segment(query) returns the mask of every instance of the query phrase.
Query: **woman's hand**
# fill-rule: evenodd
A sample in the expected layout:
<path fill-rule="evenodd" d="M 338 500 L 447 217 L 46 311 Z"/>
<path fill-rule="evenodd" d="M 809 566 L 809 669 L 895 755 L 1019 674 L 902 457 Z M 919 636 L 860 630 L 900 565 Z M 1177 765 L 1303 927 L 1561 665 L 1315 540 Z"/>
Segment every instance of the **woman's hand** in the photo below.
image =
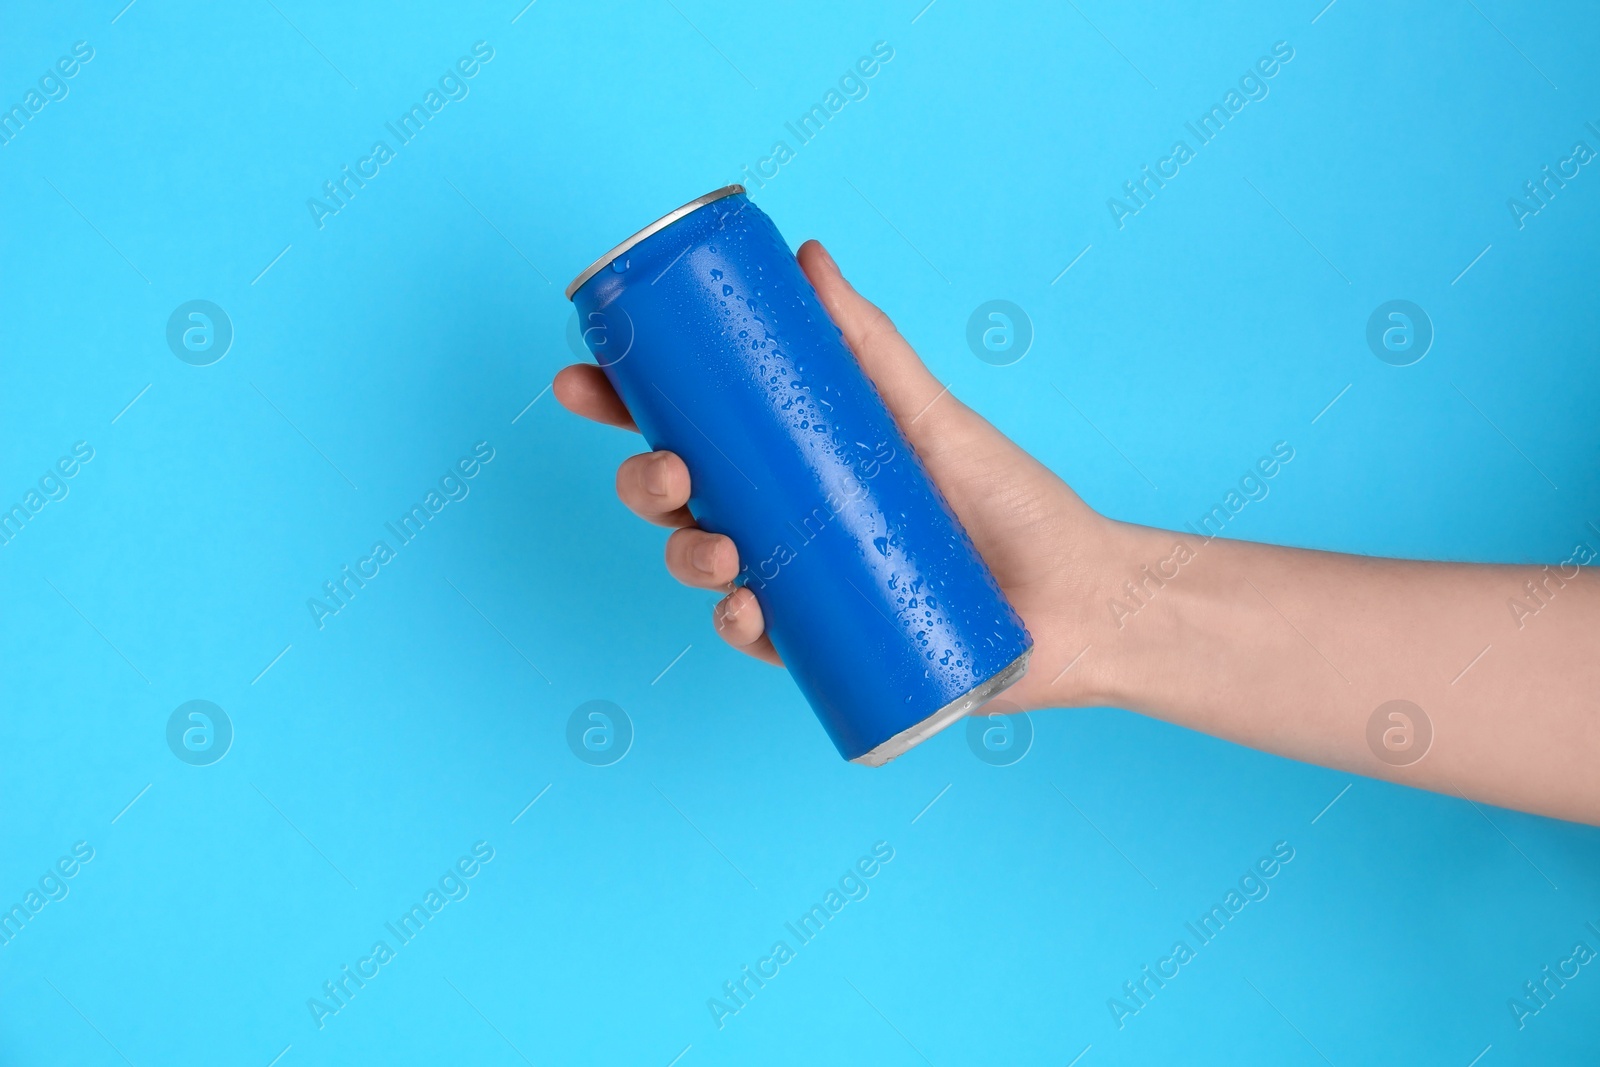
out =
<path fill-rule="evenodd" d="M 821 300 L 1036 640 L 1029 673 L 1004 695 L 1023 709 L 1102 704 L 1124 707 L 1278 754 L 1530 811 L 1600 824 L 1600 728 L 1593 711 L 1593 694 L 1600 691 L 1600 584 L 1590 572 L 1598 553 L 1555 569 L 1373 559 L 1175 533 L 1110 521 L 1088 508 L 1061 480 L 948 393 L 881 311 L 855 292 L 820 245 L 808 241 L 797 258 Z M 752 592 L 730 587 L 740 565 L 731 540 L 696 529 L 688 511 L 689 473 L 678 456 L 663 452 L 630 457 L 617 473 L 622 502 L 647 520 L 676 528 L 665 550 L 669 572 L 691 587 L 731 590 L 714 611 L 717 630 L 730 644 L 769 662 L 778 662 Z M 634 422 L 597 367 L 578 364 L 557 375 L 554 392 L 567 408 L 592 419 L 631 429 Z M 1407 721 L 1383 718 L 1402 699 Z M 1167 572 L 1160 562 L 1180 557 L 1181 569 Z"/>
<path fill-rule="evenodd" d="M 1103 519 L 1090 509 L 1055 475 L 958 400 L 932 375 L 886 315 L 856 292 L 821 245 L 811 240 L 801 247 L 797 259 L 862 366 L 1034 637 L 1035 649 L 1029 673 L 1005 695 L 1025 709 L 1096 702 L 1101 696 L 1089 657 L 1074 662 L 1092 640 L 1091 631 L 1105 628 L 1101 575 L 1115 571 L 1114 561 L 1127 554 L 1114 548 L 1131 529 Z M 621 502 L 647 521 L 676 528 L 666 544 L 666 565 L 671 576 L 691 587 L 732 591 L 713 609 L 716 629 L 728 644 L 771 663 L 779 663 L 754 594 L 731 585 L 741 566 L 731 539 L 697 529 L 686 505 L 690 495 L 690 474 L 679 456 L 663 451 L 632 456 L 619 467 L 616 483 Z M 582 363 L 563 369 L 554 380 L 554 394 L 568 410 L 599 422 L 635 430 L 631 416 L 598 367 Z"/>

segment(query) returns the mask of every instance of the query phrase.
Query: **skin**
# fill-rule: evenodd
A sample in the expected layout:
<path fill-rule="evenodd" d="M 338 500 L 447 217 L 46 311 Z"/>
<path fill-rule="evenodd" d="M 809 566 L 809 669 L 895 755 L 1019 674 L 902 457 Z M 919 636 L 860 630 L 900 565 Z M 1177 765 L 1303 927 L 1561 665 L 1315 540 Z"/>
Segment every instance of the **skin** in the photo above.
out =
<path fill-rule="evenodd" d="M 828 311 L 1036 640 L 1030 671 L 1004 697 L 1024 709 L 1118 706 L 1287 757 L 1563 819 L 1600 825 L 1600 718 L 1600 588 L 1585 566 L 1524 567 L 1390 560 L 1199 537 L 1114 521 L 1089 509 L 1063 481 L 953 396 L 930 372 L 883 312 L 856 293 L 819 242 L 802 245 L 797 258 Z M 733 648 L 778 665 L 753 593 L 731 585 L 741 566 L 732 540 L 697 529 L 687 507 L 691 476 L 681 459 L 668 451 L 632 456 L 619 467 L 615 487 L 624 504 L 645 520 L 674 529 L 666 544 L 667 571 L 688 586 L 729 592 L 713 611 L 716 630 Z M 1399 698 L 1420 706 L 1433 726 L 1432 746 L 1410 766 L 1391 766 L 1369 748 L 1368 723 L 1379 706 Z M 634 422 L 598 367 L 582 364 L 564 368 L 553 382 L 557 399 L 576 415 L 634 431 Z M 1129 605 L 1127 582 L 1142 583 L 1137 613 L 1116 613 L 1109 603 Z"/>

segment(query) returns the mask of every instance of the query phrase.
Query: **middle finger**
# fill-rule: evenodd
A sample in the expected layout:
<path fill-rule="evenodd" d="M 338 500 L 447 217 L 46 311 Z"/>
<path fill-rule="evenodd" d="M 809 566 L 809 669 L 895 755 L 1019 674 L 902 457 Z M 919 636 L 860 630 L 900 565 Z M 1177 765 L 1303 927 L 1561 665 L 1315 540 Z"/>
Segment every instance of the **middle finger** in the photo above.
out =
<path fill-rule="evenodd" d="M 630 457 L 619 466 L 616 481 L 616 490 L 623 503 L 638 516 L 658 525 L 673 527 L 690 526 L 695 521 L 686 506 L 690 493 L 690 479 L 686 464 L 672 452 L 658 451 Z"/>

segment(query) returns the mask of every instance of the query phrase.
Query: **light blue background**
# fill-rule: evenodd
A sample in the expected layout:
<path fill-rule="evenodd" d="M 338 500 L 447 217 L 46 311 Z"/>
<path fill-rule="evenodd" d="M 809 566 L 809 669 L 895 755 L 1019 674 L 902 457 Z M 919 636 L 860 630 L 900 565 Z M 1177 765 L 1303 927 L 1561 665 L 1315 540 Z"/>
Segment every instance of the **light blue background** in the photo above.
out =
<path fill-rule="evenodd" d="M 842 764 L 786 676 L 722 648 L 709 627 L 710 595 L 677 587 L 659 565 L 664 533 L 631 518 L 612 495 L 613 468 L 639 441 L 566 415 L 544 390 L 570 353 L 564 282 L 635 227 L 753 166 L 879 40 L 895 58 L 753 198 L 795 243 L 820 236 L 861 289 L 887 308 L 939 377 L 1111 516 L 1169 527 L 1197 518 L 1279 439 L 1298 453 L 1229 535 L 1357 552 L 1500 561 L 1561 560 L 1600 523 L 1596 422 L 1600 167 L 1590 166 L 1519 231 L 1505 201 L 1600 122 L 1599 17 L 1591 5 L 1475 0 L 1209 5 L 973 3 L 750 5 L 700 0 L 409 5 L 110 3 L 7 6 L 0 16 L 0 105 L 9 108 L 78 39 L 96 55 L 0 154 L 0 498 L 9 507 L 78 439 L 96 456 L 0 554 L 6 770 L 0 776 L 0 902 L 9 905 L 79 839 L 97 855 L 0 954 L 0 1063 L 320 1063 L 1057 1063 L 1577 1063 L 1600 1051 L 1600 969 L 1588 967 L 1519 1033 L 1506 1002 L 1600 923 L 1600 835 L 1582 828 L 1295 764 L 1115 710 L 1036 713 L 1034 750 L 1008 769 L 982 764 L 954 729 L 883 771 Z M 1119 1031 L 1106 1004 L 1279 840 L 1297 850 L 1270 890 Z M 1120 232 L 1105 204 L 1280 39 L 1296 50 L 1269 88 Z M 497 451 L 470 489 L 319 632 L 305 604 L 482 439 Z M 470 886 L 320 1031 L 305 1004 L 480 839 L 497 851 Z M 305 204 L 481 39 L 495 59 L 321 231 Z M 879 840 L 896 855 L 827 929 L 719 1031 L 706 1005 Z M 1366 316 L 1392 297 L 1420 303 L 1438 332 L 1424 361 L 1394 369 L 1365 347 Z M 176 360 L 163 338 L 173 308 L 200 297 L 226 308 L 236 333 L 227 357 L 203 369 Z M 966 349 L 967 315 L 996 297 L 1026 308 L 1037 335 L 1023 362 L 996 369 Z M 566 718 L 591 698 L 619 703 L 638 733 L 626 759 L 595 769 L 567 750 Z M 191 698 L 225 707 L 237 736 L 221 763 L 191 768 L 166 748 L 167 716 Z"/>

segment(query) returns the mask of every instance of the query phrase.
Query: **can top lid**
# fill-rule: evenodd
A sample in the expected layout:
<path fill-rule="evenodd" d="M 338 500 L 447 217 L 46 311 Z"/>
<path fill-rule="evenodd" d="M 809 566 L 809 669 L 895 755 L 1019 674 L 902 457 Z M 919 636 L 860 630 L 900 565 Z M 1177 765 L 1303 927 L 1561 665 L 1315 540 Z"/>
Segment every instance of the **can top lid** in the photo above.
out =
<path fill-rule="evenodd" d="M 745 193 L 745 187 L 739 184 L 731 184 L 708 193 L 672 211 L 640 230 L 595 261 L 569 284 L 565 291 L 566 298 L 570 300 L 579 288 L 603 268 L 630 248 L 682 218 L 704 206 L 727 196 Z"/>

